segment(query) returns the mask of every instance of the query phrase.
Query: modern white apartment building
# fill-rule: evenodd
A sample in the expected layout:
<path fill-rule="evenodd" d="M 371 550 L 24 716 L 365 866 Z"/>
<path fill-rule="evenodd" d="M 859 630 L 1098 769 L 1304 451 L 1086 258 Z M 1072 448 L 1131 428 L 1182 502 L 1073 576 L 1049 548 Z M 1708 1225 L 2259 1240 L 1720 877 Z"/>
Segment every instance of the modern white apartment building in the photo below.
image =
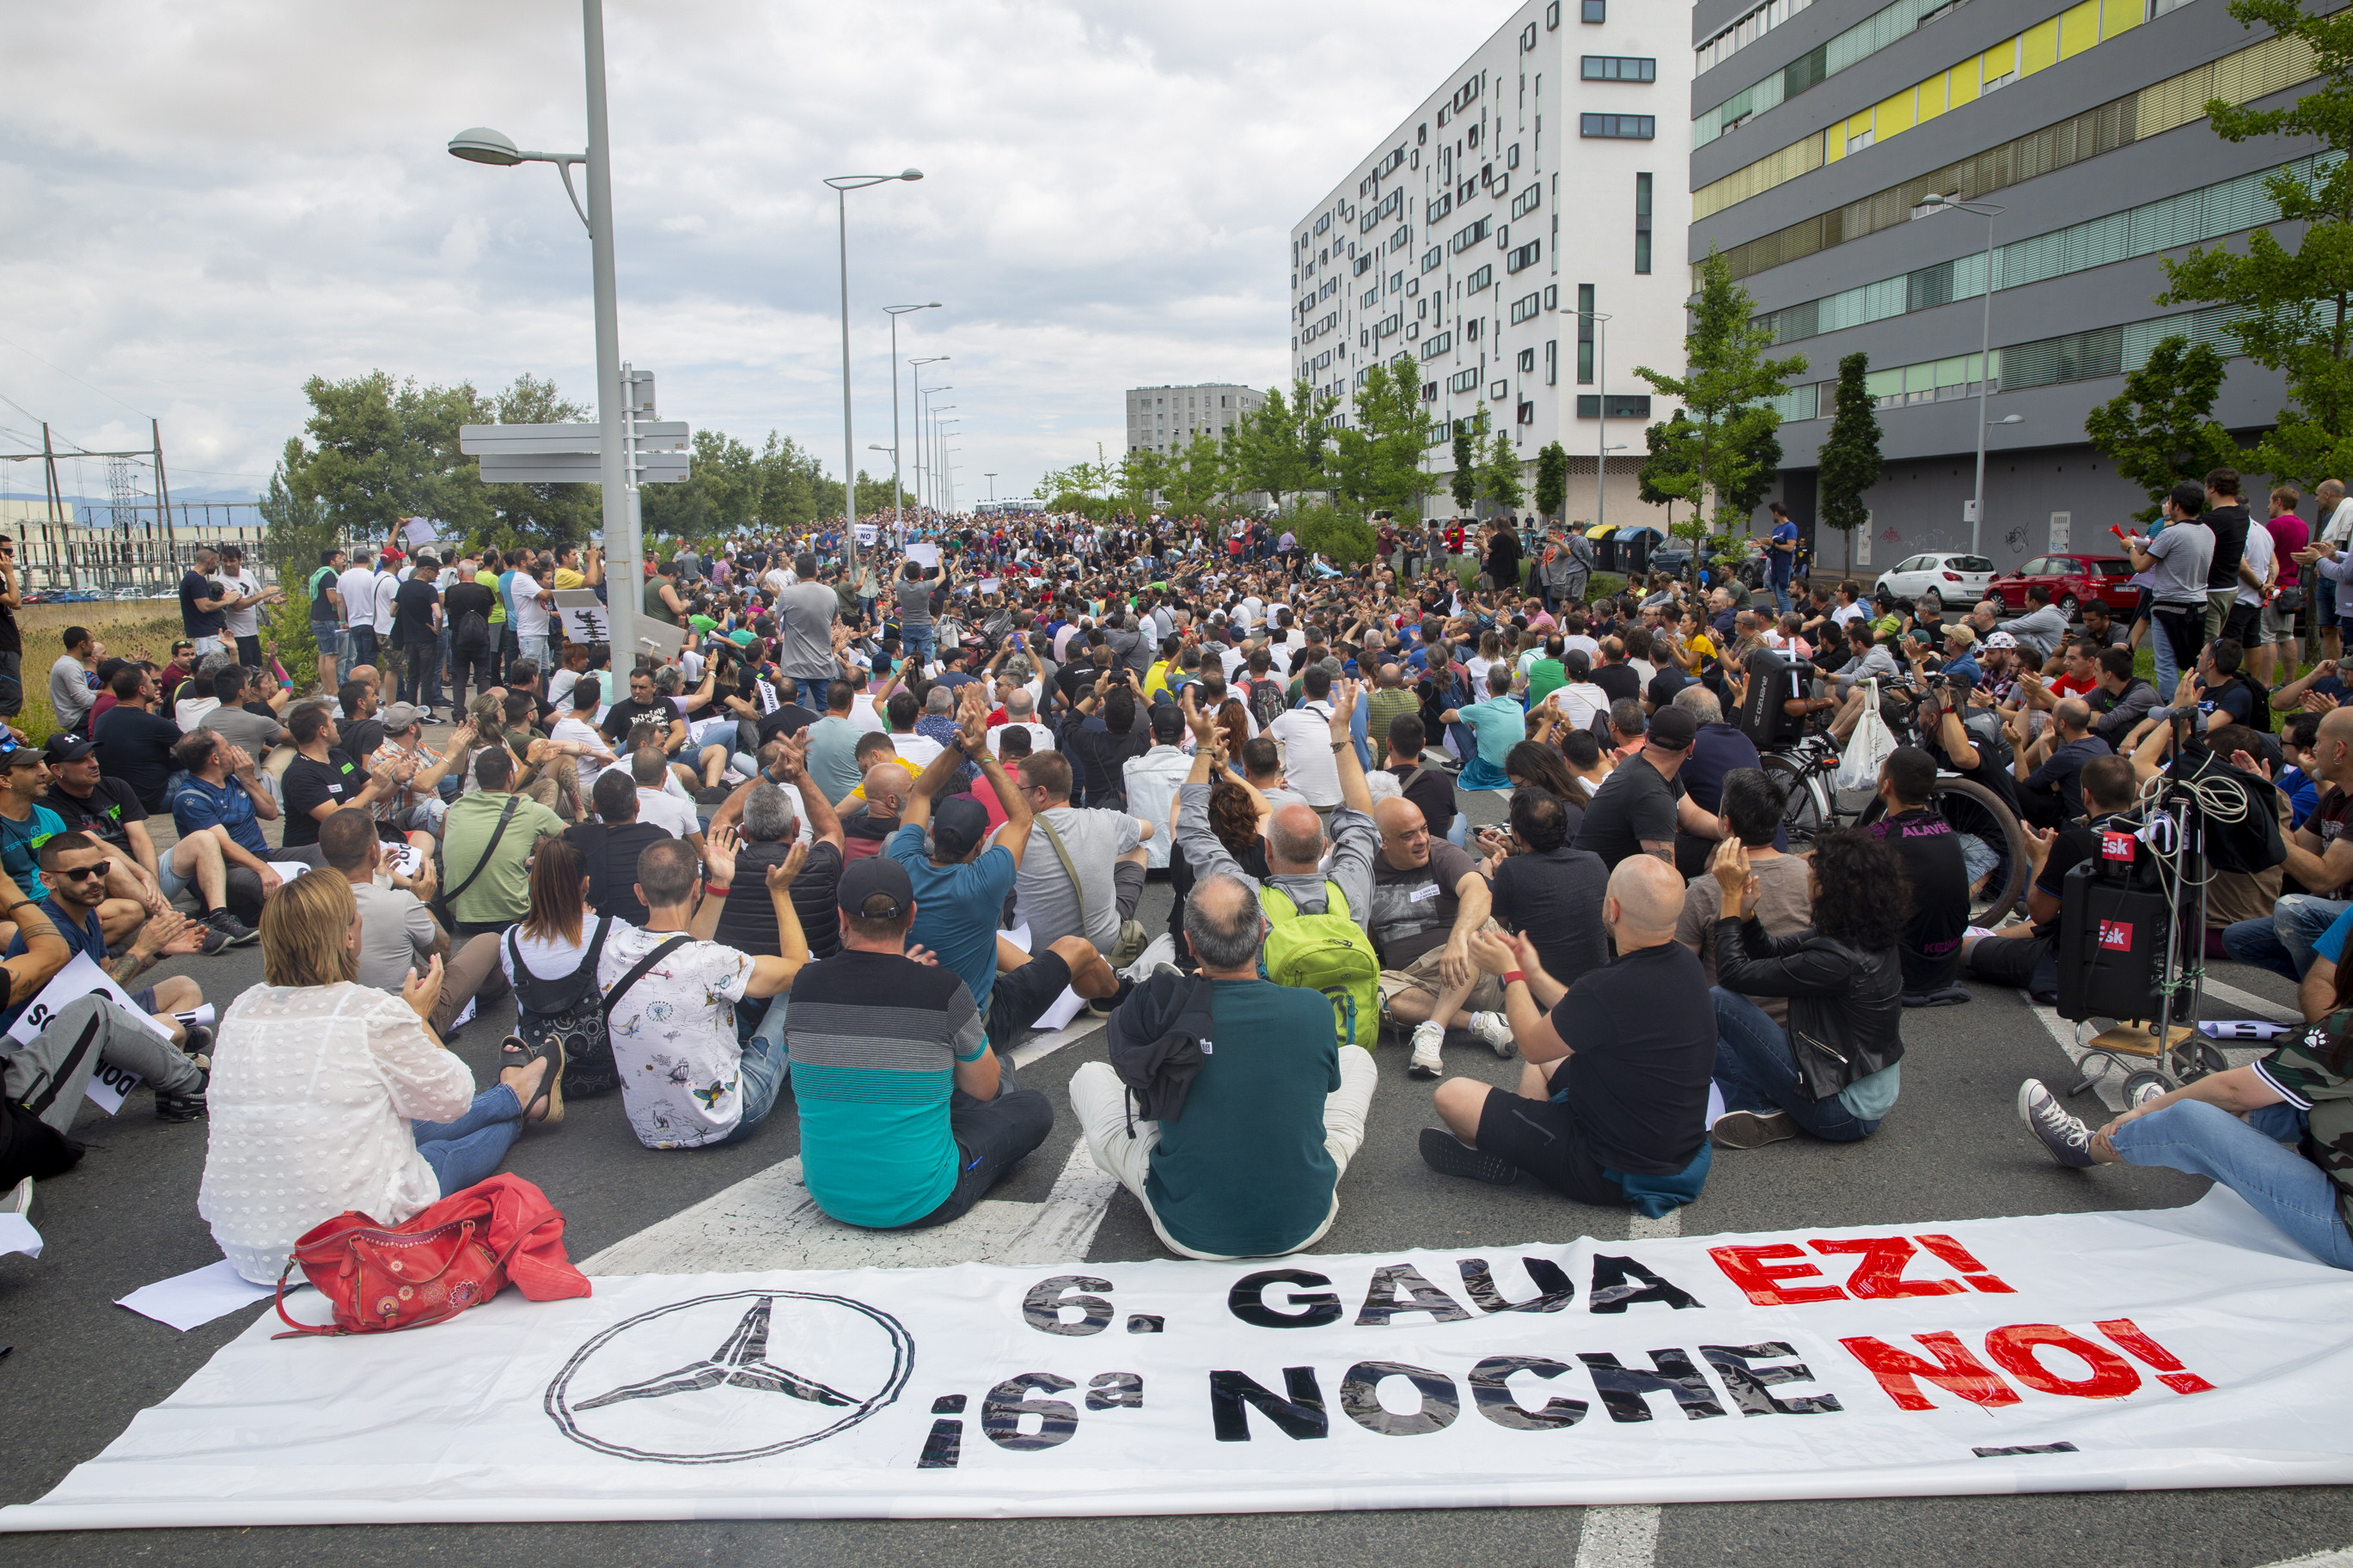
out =
<path fill-rule="evenodd" d="M 1202 432 L 1220 440 L 1238 419 L 1263 404 L 1264 393 L 1239 384 L 1203 384 L 1133 388 L 1125 394 L 1128 450 L 1150 450 L 1166 456 L 1178 452 Z"/>
<path fill-rule="evenodd" d="M 1686 9 L 1630 0 L 1528 0 L 1292 227 L 1289 259 L 1291 363 L 1296 375 L 1347 402 L 1373 362 L 1412 355 L 1440 432 L 1426 462 L 1436 475 L 1451 475 L 1453 426 L 1486 411 L 1490 427 L 1511 437 L 1531 480 L 1540 447 L 1557 439 L 1572 457 L 1567 515 L 1594 520 L 1599 447 L 1609 446 L 1605 514 L 1617 521 L 1655 515 L 1636 498 L 1645 426 L 1671 412 L 1632 372 L 1637 364 L 1680 374 L 1690 274 L 1679 247 L 1690 219 L 1688 94 L 1694 60 Z M 1430 516 L 1454 510 L 1443 476 L 1431 484 Z"/>

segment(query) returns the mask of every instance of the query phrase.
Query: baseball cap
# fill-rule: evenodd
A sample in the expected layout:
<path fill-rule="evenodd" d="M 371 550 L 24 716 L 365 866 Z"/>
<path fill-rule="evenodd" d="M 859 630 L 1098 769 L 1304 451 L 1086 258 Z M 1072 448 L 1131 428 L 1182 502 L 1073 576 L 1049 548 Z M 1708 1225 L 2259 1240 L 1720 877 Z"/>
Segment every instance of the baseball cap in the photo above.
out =
<path fill-rule="evenodd" d="M 1151 710 L 1151 729 L 1155 739 L 1174 742 L 1181 736 L 1186 726 L 1181 710 L 1172 704 L 1156 702 Z"/>
<path fill-rule="evenodd" d="M 1986 637 L 1984 646 L 1989 649 L 2010 648 L 2014 649 L 2020 646 L 2013 635 L 2004 631 L 1996 631 Z"/>
<path fill-rule="evenodd" d="M 51 737 L 43 747 L 41 754 L 50 764 L 79 761 L 90 754 L 95 749 L 94 742 L 67 734 L 58 734 Z"/>
<path fill-rule="evenodd" d="M 396 702 L 384 710 L 381 715 L 382 727 L 386 733 L 396 734 L 405 731 L 417 722 L 421 715 L 418 708 L 407 702 Z"/>
<path fill-rule="evenodd" d="M 1943 628 L 1944 635 L 1947 638 L 1958 643 L 1965 647 L 1974 647 L 1978 640 L 1976 631 L 1964 621 Z"/>
<path fill-rule="evenodd" d="M 1695 716 L 1688 710 L 1670 705 L 1660 709 L 1650 717 L 1646 739 L 1649 743 L 1664 750 L 1680 752 L 1688 749 L 1694 740 L 1698 725 Z"/>
<path fill-rule="evenodd" d="M 12 745 L 4 752 L 0 752 L 0 769 L 38 765 L 45 760 L 42 752 L 26 745 Z"/>
<path fill-rule="evenodd" d="M 837 894 L 839 910 L 854 918 L 893 920 L 903 918 L 913 900 L 911 878 L 904 865 L 887 856 L 872 856 L 849 862 L 839 878 Z"/>
<path fill-rule="evenodd" d="M 934 811 L 932 835 L 936 850 L 944 858 L 961 858 L 976 846 L 987 831 L 987 809 L 968 796 L 955 796 L 938 803 Z"/>

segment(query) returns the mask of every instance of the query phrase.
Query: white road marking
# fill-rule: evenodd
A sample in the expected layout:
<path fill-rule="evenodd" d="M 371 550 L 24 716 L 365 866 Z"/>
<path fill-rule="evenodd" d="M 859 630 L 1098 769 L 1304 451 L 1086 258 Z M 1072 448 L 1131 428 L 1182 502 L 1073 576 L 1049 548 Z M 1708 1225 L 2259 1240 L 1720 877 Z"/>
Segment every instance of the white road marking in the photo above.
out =
<path fill-rule="evenodd" d="M 1082 1139 L 1075 1143 L 1046 1201 L 1035 1204 L 986 1198 L 953 1224 L 916 1231 L 870 1231 L 842 1224 L 824 1215 L 807 1190 L 799 1157 L 791 1157 L 597 1253 L 578 1265 L 590 1275 L 725 1272 L 788 1268 L 923 1268 L 973 1261 L 1029 1265 L 1080 1259 L 1091 1244 L 1118 1183 L 1098 1172 Z"/>
<path fill-rule="evenodd" d="M 1651 1568 L 1656 1551 L 1662 1510 L 1657 1505 L 1589 1507 L 1584 1510 L 1574 1568 Z"/>
<path fill-rule="evenodd" d="M 2215 980 L 2210 976 L 2204 983 L 2203 989 L 2207 996 L 2247 1010 L 2250 1016 L 2280 1023 L 2299 1023 L 2303 1020 L 2298 1010 Z"/>
<path fill-rule="evenodd" d="M 1105 1020 L 1083 1012 L 1062 1030 L 1037 1036 L 1013 1050 L 1009 1055 L 1017 1070 L 1024 1068 L 1066 1046 L 1080 1043 L 1106 1027 Z"/>
<path fill-rule="evenodd" d="M 2160 1068 L 2160 1059 L 2121 1057 L 2104 1066 L 2092 1089 L 2108 1110 L 2125 1110 L 2122 1089 L 2126 1075 L 2137 1071 Z M 2059 1017 L 2052 1007 L 2028 1002 L 2029 1008 L 2073 1064 L 2079 1064 L 2091 1052 L 2077 1043 L 2077 1027 L 2073 1022 Z M 2269 1046 L 2208 1041 L 2219 1047 L 2231 1066 L 2242 1066 L 2268 1053 Z M 2279 1008 L 2248 994 L 2232 990 L 2223 999 L 2239 1005 L 2258 1005 L 2274 1013 Z M 2076 1078 L 2068 1075 L 2063 1080 L 2044 1080 L 2064 1104 Z M 2211 981 L 2206 988 L 2211 995 L 2218 989 Z M 2025 992 L 2017 994 L 2025 1001 Z"/>
<path fill-rule="evenodd" d="M 2265 1568 L 2353 1568 L 2353 1547 L 2344 1550 L 2314 1553 L 2265 1565 Z"/>

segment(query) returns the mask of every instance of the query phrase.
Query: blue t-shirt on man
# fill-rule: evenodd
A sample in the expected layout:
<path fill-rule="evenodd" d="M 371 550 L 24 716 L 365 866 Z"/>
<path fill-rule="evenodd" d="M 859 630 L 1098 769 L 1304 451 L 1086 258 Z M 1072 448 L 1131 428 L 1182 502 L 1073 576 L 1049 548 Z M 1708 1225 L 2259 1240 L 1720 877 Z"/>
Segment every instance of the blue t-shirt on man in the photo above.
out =
<path fill-rule="evenodd" d="M 983 1020 L 987 1019 L 997 971 L 997 937 L 1004 904 L 1014 887 L 1018 868 L 1009 850 L 992 845 L 972 861 L 935 867 L 928 858 L 925 830 L 911 824 L 899 829 L 886 844 L 886 852 L 907 868 L 917 909 L 909 942 L 935 952 L 940 963 L 962 977 Z"/>

